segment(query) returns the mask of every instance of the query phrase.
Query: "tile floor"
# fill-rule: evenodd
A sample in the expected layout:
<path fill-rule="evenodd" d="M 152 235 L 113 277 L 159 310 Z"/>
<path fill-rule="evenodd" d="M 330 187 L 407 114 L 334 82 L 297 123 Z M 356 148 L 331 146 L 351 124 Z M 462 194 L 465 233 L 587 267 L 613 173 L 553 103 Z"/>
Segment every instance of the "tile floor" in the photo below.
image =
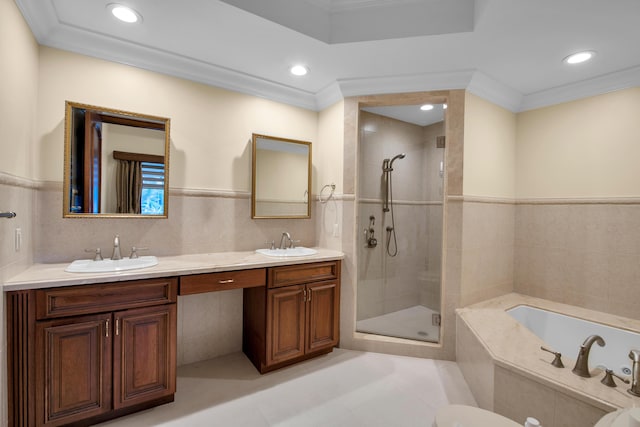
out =
<path fill-rule="evenodd" d="M 424 306 L 416 306 L 382 315 L 367 319 L 357 321 L 356 328 L 358 332 L 370 333 L 394 337 L 433 342 L 439 342 L 440 327 L 432 324 L 432 315 L 439 313 Z"/>
<path fill-rule="evenodd" d="M 150 426 L 230 426 L 234 427 L 273 426 L 418 426 L 431 427 L 436 412 L 439 407 L 452 403 L 477 405 L 455 362 L 444 361 L 335 349 L 333 353 L 261 376 L 242 352 L 180 367 L 178 371 L 176 402 L 105 423 L 101 426 L 125 426 L 129 427 Z"/>

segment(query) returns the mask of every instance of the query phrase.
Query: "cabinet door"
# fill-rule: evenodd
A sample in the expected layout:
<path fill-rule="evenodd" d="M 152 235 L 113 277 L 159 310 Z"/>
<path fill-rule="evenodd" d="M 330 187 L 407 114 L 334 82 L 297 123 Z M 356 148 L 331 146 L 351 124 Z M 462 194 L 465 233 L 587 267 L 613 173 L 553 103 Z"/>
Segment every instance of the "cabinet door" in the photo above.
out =
<path fill-rule="evenodd" d="M 176 333 L 177 327 L 176 304 L 168 304 L 160 306 L 118 312 L 114 314 L 114 370 L 113 378 L 114 400 L 114 408 L 117 409 L 174 394 L 176 389 Z"/>
<path fill-rule="evenodd" d="M 339 288 L 337 282 L 322 282 L 324 283 L 311 284 L 307 285 L 307 335 L 306 352 L 311 352 L 326 348 L 330 348 L 338 344 L 339 338 Z"/>
<path fill-rule="evenodd" d="M 305 317 L 304 286 L 299 285 L 281 288 L 268 291 L 267 304 L 267 345 L 266 364 L 270 365 L 286 361 L 304 355 L 305 335 Z"/>
<path fill-rule="evenodd" d="M 75 317 L 36 323 L 36 419 L 38 425 L 56 426 L 65 424 L 102 414 L 111 410 L 111 334 L 110 329 L 111 313 L 100 315 Z"/>

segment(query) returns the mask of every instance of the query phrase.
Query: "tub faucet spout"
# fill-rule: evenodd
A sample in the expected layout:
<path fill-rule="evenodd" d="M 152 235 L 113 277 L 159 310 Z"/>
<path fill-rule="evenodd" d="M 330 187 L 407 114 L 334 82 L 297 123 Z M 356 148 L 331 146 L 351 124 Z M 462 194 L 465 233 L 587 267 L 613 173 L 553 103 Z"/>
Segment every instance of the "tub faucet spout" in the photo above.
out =
<path fill-rule="evenodd" d="M 581 346 L 579 351 L 575 365 L 572 371 L 575 374 L 579 376 L 588 378 L 591 377 L 588 364 L 589 355 L 592 345 L 595 343 L 602 347 L 605 345 L 605 341 L 601 336 L 597 335 L 592 335 L 587 337 Z"/>

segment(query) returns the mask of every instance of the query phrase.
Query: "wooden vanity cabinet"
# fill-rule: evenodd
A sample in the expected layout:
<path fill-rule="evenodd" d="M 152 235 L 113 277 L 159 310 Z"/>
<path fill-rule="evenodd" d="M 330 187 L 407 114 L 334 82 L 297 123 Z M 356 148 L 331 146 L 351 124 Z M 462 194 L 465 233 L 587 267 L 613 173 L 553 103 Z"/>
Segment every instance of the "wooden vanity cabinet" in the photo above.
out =
<path fill-rule="evenodd" d="M 136 411 L 172 401 L 176 388 L 177 278 L 163 278 L 104 284 L 76 286 L 13 292 L 8 292 L 9 337 L 9 422 L 11 426 L 41 426 L 88 425 Z"/>
<path fill-rule="evenodd" d="M 267 372 L 311 357 L 330 352 L 339 342 L 340 261 L 325 262 L 269 268 L 267 272 L 267 288 L 244 289 L 243 351 L 261 373 Z"/>

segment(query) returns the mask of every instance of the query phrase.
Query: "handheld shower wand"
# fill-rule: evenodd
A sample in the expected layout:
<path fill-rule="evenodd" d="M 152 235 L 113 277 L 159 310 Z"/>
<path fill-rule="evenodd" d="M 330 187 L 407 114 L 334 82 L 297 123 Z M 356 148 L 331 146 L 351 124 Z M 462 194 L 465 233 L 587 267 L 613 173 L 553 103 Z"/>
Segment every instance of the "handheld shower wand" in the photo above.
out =
<path fill-rule="evenodd" d="M 392 158 L 383 160 L 383 177 L 384 185 L 383 189 L 384 193 L 383 204 L 383 212 L 391 212 L 391 226 L 386 227 L 387 233 L 387 252 L 391 257 L 396 256 L 398 252 L 394 218 L 393 206 L 392 183 L 391 173 L 393 170 L 393 164 L 396 159 L 405 159 L 405 153 L 400 153 Z M 392 252 L 390 248 L 391 238 L 393 238 L 395 248 Z"/>

